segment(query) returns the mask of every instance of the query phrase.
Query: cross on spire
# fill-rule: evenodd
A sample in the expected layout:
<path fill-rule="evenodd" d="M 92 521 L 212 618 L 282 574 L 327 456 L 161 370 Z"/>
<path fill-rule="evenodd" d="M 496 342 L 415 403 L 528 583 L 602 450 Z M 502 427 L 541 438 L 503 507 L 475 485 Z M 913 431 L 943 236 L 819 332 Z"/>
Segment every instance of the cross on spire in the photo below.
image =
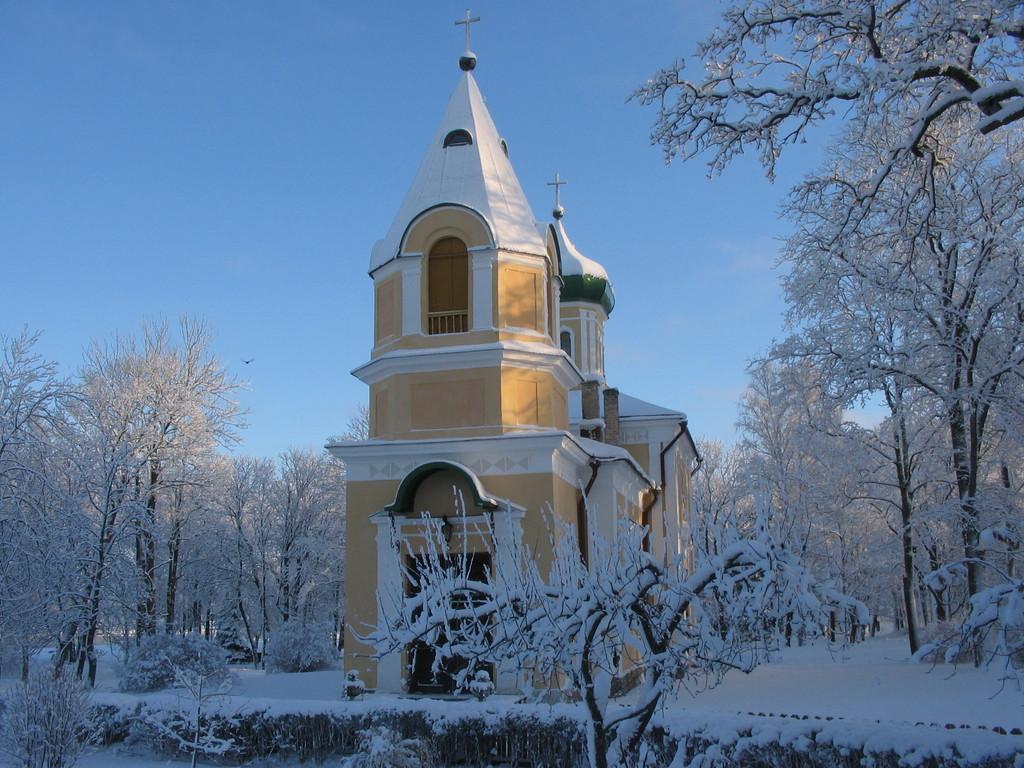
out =
<path fill-rule="evenodd" d="M 555 187 L 555 203 L 554 214 L 556 218 L 561 218 L 564 211 L 560 203 L 560 187 L 567 184 L 569 182 L 561 178 L 558 172 L 556 172 L 553 182 L 548 182 L 547 185 Z"/>
<path fill-rule="evenodd" d="M 455 21 L 455 25 L 465 25 L 465 52 L 471 52 L 471 24 L 481 21 L 480 16 L 472 17 L 469 8 L 466 9 L 464 19 L 458 20 Z"/>

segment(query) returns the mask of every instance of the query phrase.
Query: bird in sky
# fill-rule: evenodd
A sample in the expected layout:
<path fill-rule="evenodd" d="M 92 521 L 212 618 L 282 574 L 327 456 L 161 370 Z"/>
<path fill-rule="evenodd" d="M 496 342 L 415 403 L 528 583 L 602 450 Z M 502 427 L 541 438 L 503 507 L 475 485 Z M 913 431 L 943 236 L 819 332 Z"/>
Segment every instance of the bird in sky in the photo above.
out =
<path fill-rule="evenodd" d="M 249 359 L 242 359 L 242 362 L 247 365 L 251 364 L 253 362 L 255 358 L 251 358 Z"/>

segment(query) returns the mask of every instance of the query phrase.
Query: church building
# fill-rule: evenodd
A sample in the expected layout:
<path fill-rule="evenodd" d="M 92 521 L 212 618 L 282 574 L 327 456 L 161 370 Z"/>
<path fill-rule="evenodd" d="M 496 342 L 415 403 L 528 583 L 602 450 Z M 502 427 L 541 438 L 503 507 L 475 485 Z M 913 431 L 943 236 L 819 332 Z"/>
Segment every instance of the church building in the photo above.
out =
<path fill-rule="evenodd" d="M 402 593 L 408 542 L 423 534 L 424 513 L 443 521 L 453 537 L 470 539 L 467 527 L 486 516 L 498 536 L 519 537 L 544 564 L 551 559 L 546 516 L 577 535 L 585 562 L 591 534 L 608 538 L 626 517 L 651 529 L 646 544 L 659 559 L 686 551 L 692 476 L 700 461 L 683 412 L 651 404 L 608 385 L 605 375 L 605 329 L 617 299 L 606 268 L 581 253 L 568 237 L 555 176 L 556 203 L 550 221 L 537 221 L 511 164 L 507 145 L 493 121 L 474 76 L 476 56 L 466 52 L 459 60 L 461 73 L 413 181 L 386 234 L 373 246 L 368 267 L 374 293 L 373 344 L 368 360 L 352 372 L 369 387 L 369 439 L 331 442 L 326 448 L 347 466 L 347 524 L 345 665 L 378 691 L 442 692 L 451 688 L 450 678 L 431 675 L 427 649 L 411 648 L 376 661 L 359 638 L 379 622 L 379 595 Z M 501 554 L 473 551 L 474 567 L 501 579 Z M 515 691 L 516 676 L 498 669 L 495 682 L 499 691 Z"/>

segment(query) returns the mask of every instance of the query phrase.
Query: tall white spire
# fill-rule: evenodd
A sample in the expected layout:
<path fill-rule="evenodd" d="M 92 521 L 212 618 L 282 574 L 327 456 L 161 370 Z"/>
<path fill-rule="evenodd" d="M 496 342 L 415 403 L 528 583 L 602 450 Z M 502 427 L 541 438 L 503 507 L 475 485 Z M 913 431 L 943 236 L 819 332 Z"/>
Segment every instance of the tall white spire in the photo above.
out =
<path fill-rule="evenodd" d="M 500 137 L 471 71 L 463 71 L 414 180 L 386 236 L 374 245 L 370 262 L 370 273 L 398 256 L 404 235 L 410 223 L 423 212 L 438 205 L 451 204 L 465 206 L 479 214 L 489 226 L 496 246 L 508 250 L 545 256 L 545 243 L 536 230 L 535 218 L 507 155 L 507 149 Z M 467 132 L 472 143 L 466 143 L 465 137 L 455 132 Z"/>

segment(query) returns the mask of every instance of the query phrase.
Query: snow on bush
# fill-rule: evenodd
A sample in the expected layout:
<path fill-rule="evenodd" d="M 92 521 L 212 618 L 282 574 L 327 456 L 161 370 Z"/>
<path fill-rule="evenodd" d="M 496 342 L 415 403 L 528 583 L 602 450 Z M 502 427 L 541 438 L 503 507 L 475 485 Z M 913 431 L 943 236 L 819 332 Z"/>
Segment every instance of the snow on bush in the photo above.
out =
<path fill-rule="evenodd" d="M 126 691 L 153 691 L 173 686 L 182 669 L 209 677 L 226 678 L 228 673 L 227 664 L 227 653 L 222 647 L 197 635 L 178 636 L 174 635 L 154 635 L 145 638 L 137 649 L 130 656 L 125 666 L 120 687 Z"/>
<path fill-rule="evenodd" d="M 969 600 L 970 612 L 965 621 L 953 631 L 920 649 L 914 658 L 930 661 L 944 661 L 948 663 L 960 663 L 976 657 L 988 666 L 997 661 L 1004 662 L 1008 679 L 1015 679 L 1018 686 L 1024 688 L 1024 580 L 1012 576 L 988 562 L 981 562 L 984 566 L 993 571 L 1002 581 L 971 596 Z M 966 578 L 966 568 L 960 561 L 942 567 L 926 575 L 925 583 L 934 590 L 942 589 Z"/>
<path fill-rule="evenodd" d="M 473 701 L 403 700 L 364 700 L 356 702 L 276 702 L 253 711 L 250 703 L 228 697 L 203 713 L 206 732 L 232 743 L 230 761 L 243 765 L 269 757 L 278 761 L 304 764 L 349 759 L 344 765 L 405 765 L 397 761 L 414 740 L 430 749 L 423 765 L 537 765 L 582 768 L 589 765 L 586 716 L 571 705 L 519 704 L 492 700 L 485 708 Z M 917 725 L 828 717 L 745 714 L 668 708 L 654 715 L 636 760 L 615 764 L 648 768 L 727 768 L 731 766 L 765 766 L 769 768 L 1024 768 L 1024 738 L 1019 728 L 959 726 L 939 723 Z M 130 726 L 160 716 L 169 721 L 176 706 L 167 695 L 149 697 L 147 702 L 117 694 L 99 694 L 96 715 L 98 740 L 107 745 L 125 740 L 129 733 L 166 754 L 180 747 L 155 728 L 144 732 Z M 368 756 L 391 755 L 397 762 L 356 762 Z M 611 712 L 626 715 L 628 707 L 612 704 Z M 183 708 L 178 717 L 189 717 Z"/>
<path fill-rule="evenodd" d="M 375 726 L 359 732 L 357 739 L 357 753 L 343 764 L 352 768 L 422 768 L 437 765 L 425 743 L 418 738 L 403 738 L 393 729 L 386 726 Z"/>
<path fill-rule="evenodd" d="M 337 653 L 332 643 L 329 630 L 321 625 L 304 625 L 297 621 L 291 621 L 283 624 L 272 633 L 268 643 L 265 658 L 267 672 L 284 672 L 291 673 L 321 670 L 329 668 L 337 660 Z"/>
<path fill-rule="evenodd" d="M 487 670 L 481 669 L 476 671 L 473 678 L 467 685 L 467 689 L 478 701 L 482 701 L 494 692 L 495 687 Z"/>
<path fill-rule="evenodd" d="M 345 674 L 344 689 L 344 694 L 349 699 L 356 699 L 365 692 L 366 688 L 365 684 L 359 676 L 358 672 L 354 670 L 350 670 Z"/>
<path fill-rule="evenodd" d="M 228 663 L 242 663 L 247 664 L 252 663 L 256 660 L 254 650 L 239 628 L 234 616 L 228 616 L 219 623 L 215 637 L 215 641 L 228 652 Z"/>
<path fill-rule="evenodd" d="M 234 750 L 234 739 L 220 734 L 236 726 L 238 721 L 218 710 L 215 718 L 209 716 L 211 710 L 217 710 L 224 700 L 231 684 L 219 671 L 200 671 L 176 665 L 174 669 L 175 675 L 174 687 L 185 694 L 179 699 L 179 706 L 174 708 L 157 707 L 144 713 L 133 725 L 137 736 L 145 737 L 146 728 L 156 733 L 156 742 L 175 746 L 178 750 L 191 754 L 191 766 L 196 767 L 199 755 L 224 757 Z"/>
<path fill-rule="evenodd" d="M 27 768 L 65 768 L 74 764 L 88 740 L 89 701 L 83 686 L 69 674 L 54 677 L 50 669 L 41 669 L 32 672 L 26 682 L 22 682 L 13 687 L 4 699 L 2 717 L 0 721 L 0 752 L 7 756 L 11 764 Z"/>
<path fill-rule="evenodd" d="M 983 590 L 970 597 L 971 612 L 961 627 L 959 641 L 950 645 L 946 652 L 947 660 L 965 646 L 976 645 L 986 650 L 984 660 L 987 665 L 1000 660 L 1005 663 L 1008 676 L 1016 679 L 1019 686 L 1024 687 L 1024 579 L 1010 579 L 1004 582 Z"/>

